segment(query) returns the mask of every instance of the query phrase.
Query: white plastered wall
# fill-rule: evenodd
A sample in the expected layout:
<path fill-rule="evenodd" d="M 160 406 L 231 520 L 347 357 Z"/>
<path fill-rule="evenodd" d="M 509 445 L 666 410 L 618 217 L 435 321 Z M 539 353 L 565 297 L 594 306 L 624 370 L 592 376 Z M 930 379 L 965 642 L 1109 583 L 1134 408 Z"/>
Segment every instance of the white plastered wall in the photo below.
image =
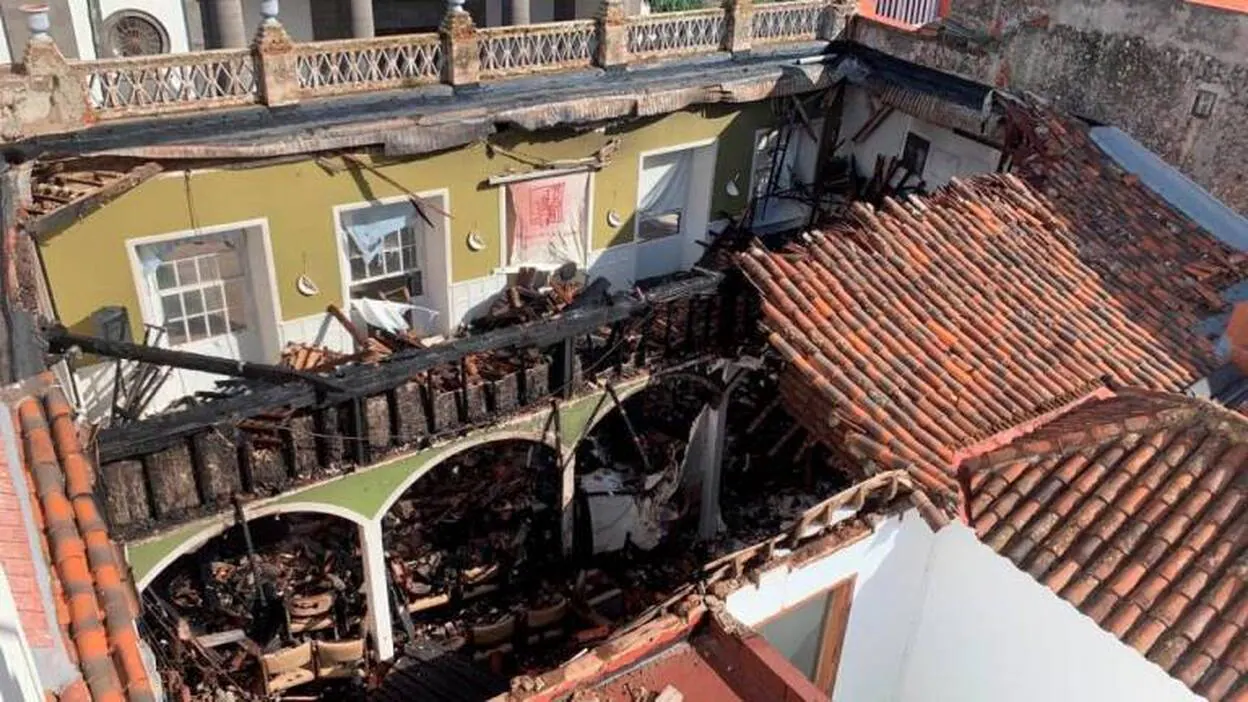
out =
<path fill-rule="evenodd" d="M 941 531 L 935 541 L 928 571 L 921 620 L 912 642 L 900 699 L 909 702 L 967 702 L 1010 699 L 1015 702 L 1146 700 L 1153 702 L 1184 702 L 1202 699 L 1169 675 L 981 542 L 965 526 L 954 525 Z"/>
<path fill-rule="evenodd" d="M 851 576 L 857 576 L 835 692 L 835 700 L 898 700 L 906 648 L 917 628 L 920 611 L 924 573 L 934 534 L 914 511 L 882 522 L 870 536 L 844 549 L 794 570 L 784 566 L 761 576 L 758 586 L 748 586 L 729 595 L 726 603 L 729 613 L 747 625 L 756 625 Z"/>
<path fill-rule="evenodd" d="M 854 142 L 853 138 L 871 118 L 872 109 L 868 94 L 862 88 L 852 87 L 846 91 L 839 137 L 843 142 L 836 155 L 844 156 L 853 154 L 859 174 L 868 177 L 872 175 L 877 156 L 902 157 L 907 135 L 911 132 L 928 140 L 931 144 L 923 176 L 929 190 L 945 185 L 954 176 L 963 177 L 996 171 L 1000 158 L 999 150 L 956 134 L 950 129 L 935 125 L 896 109 L 860 142 Z M 907 185 L 914 185 L 916 181 L 911 179 Z"/>
<path fill-rule="evenodd" d="M 0 567 L 0 700 L 39 700 L 44 698 L 34 658 L 23 631 L 20 617 L 13 594 L 4 571 Z"/>
<path fill-rule="evenodd" d="M 756 625 L 851 576 L 857 577 L 833 699 L 838 701 L 921 702 L 1025 702 L 1131 700 L 1175 702 L 1199 699 L 1190 690 L 982 543 L 962 523 L 951 524 L 935 535 L 913 510 L 882 522 L 870 536 L 848 547 L 795 569 L 784 566 L 762 575 L 757 586 L 749 585 L 727 597 L 728 612 L 748 625 Z"/>

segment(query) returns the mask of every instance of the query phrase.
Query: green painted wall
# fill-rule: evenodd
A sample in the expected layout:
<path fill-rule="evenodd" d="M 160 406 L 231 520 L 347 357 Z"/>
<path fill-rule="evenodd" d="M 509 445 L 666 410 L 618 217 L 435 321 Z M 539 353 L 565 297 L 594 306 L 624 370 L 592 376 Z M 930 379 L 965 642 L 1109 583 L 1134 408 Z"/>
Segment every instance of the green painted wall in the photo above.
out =
<path fill-rule="evenodd" d="M 286 504 L 312 504 L 344 509 L 359 515 L 361 519 L 380 519 L 386 502 L 414 475 L 423 473 L 441 461 L 474 446 L 505 439 L 521 434 L 540 440 L 550 415 L 549 411 L 540 411 L 502 426 L 485 430 L 444 445 L 430 448 L 368 469 L 350 473 L 322 484 L 281 496 L 273 500 L 248 506 L 248 511 Z M 176 529 L 154 539 L 127 545 L 127 559 L 135 582 L 141 581 L 170 554 L 205 530 L 213 527 L 202 521 Z M 603 401 L 604 392 L 598 392 L 562 404 L 559 411 L 562 442 L 565 452 L 614 408 L 609 399 Z M 622 400 L 644 388 L 651 381 L 647 376 L 619 384 L 615 389 Z M 553 428 L 547 441 L 553 444 Z"/>
<path fill-rule="evenodd" d="M 289 320 L 323 312 L 330 302 L 342 303 L 332 207 L 399 195 L 402 191 L 366 170 L 332 173 L 312 160 L 253 169 L 170 174 L 151 180 L 43 243 L 42 250 L 58 314 L 71 327 L 85 331 L 91 314 L 104 305 L 127 306 L 136 337 L 141 338 L 141 314 L 125 240 L 257 219 L 268 219 L 282 319 Z M 629 242 L 632 237 L 640 154 L 645 151 L 716 137 L 719 141 L 711 219 L 742 209 L 748 188 L 753 132 L 772 121 L 770 106 L 765 102 L 742 106 L 710 106 L 583 133 L 555 129 L 541 134 L 510 132 L 492 137 L 491 142 L 517 153 L 549 160 L 587 157 L 614 137 L 622 141 L 610 165 L 595 174 L 591 227 L 595 249 Z M 415 159 L 374 162 L 386 176 L 411 191 L 450 189 L 452 283 L 489 275 L 498 264 L 500 245 L 500 191 L 484 182 L 490 176 L 529 167 L 500 153 L 489 154 L 483 143 Z M 305 298 L 295 290 L 294 280 L 305 271 L 320 286 L 320 294 Z M 466 233 L 477 229 L 487 243 L 484 251 L 471 252 L 465 244 Z M 617 209 L 624 221 L 618 230 L 607 226 L 606 213 Z M 729 198 L 724 184 L 736 175 L 741 197 Z"/>

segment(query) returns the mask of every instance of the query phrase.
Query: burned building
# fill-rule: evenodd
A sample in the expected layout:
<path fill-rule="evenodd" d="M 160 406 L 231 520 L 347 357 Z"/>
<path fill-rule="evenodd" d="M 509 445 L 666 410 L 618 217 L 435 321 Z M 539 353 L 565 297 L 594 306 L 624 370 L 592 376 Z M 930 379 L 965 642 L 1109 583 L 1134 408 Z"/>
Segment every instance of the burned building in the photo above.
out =
<path fill-rule="evenodd" d="M 1000 678 L 977 674 L 980 657 L 1027 681 L 1035 699 L 1090 699 L 1112 682 L 1148 699 L 1233 699 L 1244 690 L 1239 428 L 1229 411 L 1242 395 L 1242 327 L 1232 309 L 1247 261 L 1235 245 L 1242 221 L 1187 192 L 1161 191 L 1088 125 L 1041 102 L 921 67 L 838 38 L 849 10 L 814 0 L 627 16 L 611 1 L 596 20 L 480 29 L 459 5 L 449 8 L 440 32 L 326 43 L 291 41 L 270 5 L 252 49 L 102 65 L 64 62 L 50 37 L 32 38 L 22 70 L 0 78 L 24 90 L 9 119 L 11 162 L 4 175 L 6 373 L 5 410 L 19 421 L 3 442 L 14 485 L 8 505 L 26 546 L 0 556 L 26 639 L 13 645 L 32 665 L 23 686 L 71 699 L 346 697 L 456 699 L 972 699 L 1007 695 Z M 941 659 L 940 628 L 955 627 L 968 655 Z M 1058 681 L 1042 672 L 1057 664 L 1075 666 Z"/>

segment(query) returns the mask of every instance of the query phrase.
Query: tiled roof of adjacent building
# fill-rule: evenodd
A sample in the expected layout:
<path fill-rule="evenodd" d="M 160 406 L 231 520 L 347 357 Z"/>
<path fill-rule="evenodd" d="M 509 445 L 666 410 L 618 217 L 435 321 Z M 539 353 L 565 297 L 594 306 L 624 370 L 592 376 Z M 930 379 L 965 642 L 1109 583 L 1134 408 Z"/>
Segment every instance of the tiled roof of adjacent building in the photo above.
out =
<path fill-rule="evenodd" d="M 953 467 L 963 455 L 984 451 L 985 442 L 1039 420 L 1110 381 L 1166 391 L 1182 389 L 1220 365 L 1211 341 L 1194 331 L 1199 320 L 1225 306 L 1217 291 L 1248 271 L 1245 259 L 1190 223 L 1107 161 L 1078 125 L 1039 110 L 1011 115 L 1016 175 L 998 173 L 956 182 L 932 195 L 884 203 L 879 211 L 860 203 L 853 205 L 848 221 L 810 236 L 805 244 L 779 253 L 756 248 L 738 257 L 744 271 L 762 293 L 764 317 L 773 344 L 791 364 L 780 387 L 792 414 L 829 445 L 842 446 L 870 469 L 907 468 L 929 489 L 954 493 Z"/>
<path fill-rule="evenodd" d="M 1248 699 L 1248 586 L 1248 419 L 1215 405 L 1175 395 L 1124 390 L 1116 398 L 1092 400 L 1001 449 L 966 462 L 967 516 L 982 540 L 1195 691 L 1213 701 Z"/>
<path fill-rule="evenodd" d="M 1087 125 L 1042 108 L 1016 104 L 1008 108 L 1006 149 L 1012 154 L 1011 171 L 1030 184 L 1043 197 L 1053 213 L 1068 224 L 1070 241 L 1078 247 L 1080 259 L 1104 276 L 1106 287 L 1117 297 L 1132 301 L 1136 308 L 1156 307 L 1170 323 L 1190 326 L 1208 314 L 1226 309 L 1226 304 L 1219 292 L 1246 277 L 1245 256 L 1172 206 L 1133 175 L 1124 170 L 1093 141 Z"/>
<path fill-rule="evenodd" d="M 94 498 L 94 470 L 84 452 L 67 398 L 47 377 L 34 384 L 15 403 L 19 449 L 31 495 L 32 512 L 43 556 L 51 566 L 53 599 L 62 632 L 82 674 L 82 679 L 54 692 L 62 701 L 147 702 L 155 698 L 142 657 L 135 622 L 139 606 L 129 585 L 124 558 L 109 537 L 107 527 Z"/>

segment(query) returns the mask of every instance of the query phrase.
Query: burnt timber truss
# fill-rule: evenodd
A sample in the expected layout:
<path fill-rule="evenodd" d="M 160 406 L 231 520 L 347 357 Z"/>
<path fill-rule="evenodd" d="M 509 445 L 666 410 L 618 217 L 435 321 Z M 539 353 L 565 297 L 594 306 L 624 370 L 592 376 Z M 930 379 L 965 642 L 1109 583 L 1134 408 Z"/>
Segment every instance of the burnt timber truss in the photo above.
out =
<path fill-rule="evenodd" d="M 290 370 L 260 366 L 266 380 L 247 380 L 244 393 L 179 411 L 99 431 L 96 448 L 100 471 L 96 486 L 112 531 L 123 538 L 136 539 L 193 519 L 228 511 L 236 495 L 245 500 L 278 494 L 374 463 L 384 456 L 416 449 L 514 416 L 551 407 L 551 401 L 585 394 L 591 381 L 611 380 L 644 371 L 654 372 L 733 353 L 753 329 L 752 300 L 734 280 L 715 273 L 697 272 L 651 288 L 641 297 L 632 296 L 603 305 L 566 310 L 557 317 L 461 338 L 436 347 L 399 352 L 379 364 L 347 366 L 326 376 L 282 377 Z M 518 371 L 499 378 L 440 391 L 430 380 L 431 373 L 450 369 L 464 379 L 464 362 L 470 355 L 505 351 L 523 360 Z M 51 349 L 63 351 L 85 340 L 52 328 L 49 338 Z M 187 358 L 167 359 L 186 366 Z"/>

